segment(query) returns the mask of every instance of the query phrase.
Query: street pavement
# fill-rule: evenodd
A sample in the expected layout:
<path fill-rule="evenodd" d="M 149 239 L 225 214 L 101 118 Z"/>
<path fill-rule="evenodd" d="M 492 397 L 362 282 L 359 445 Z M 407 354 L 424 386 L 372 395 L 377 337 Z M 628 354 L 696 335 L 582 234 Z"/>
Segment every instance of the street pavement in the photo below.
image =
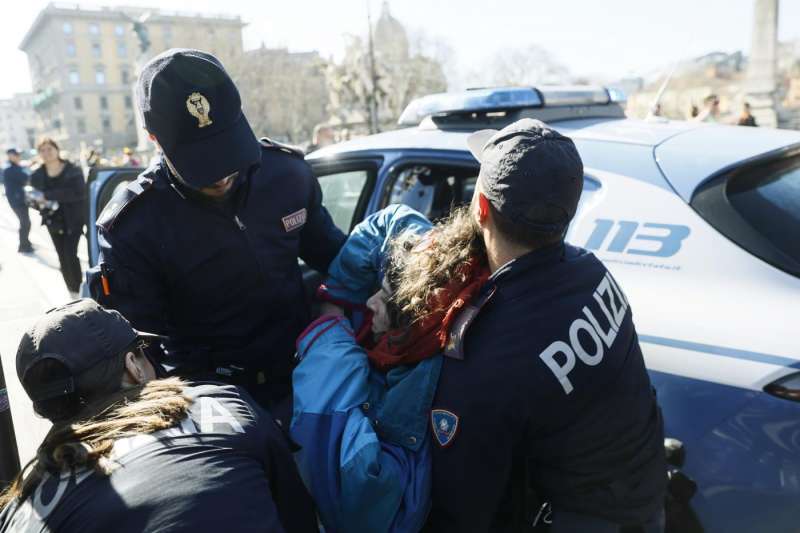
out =
<path fill-rule="evenodd" d="M 49 422 L 35 415 L 30 402 L 16 376 L 15 355 L 22 333 L 40 316 L 47 310 L 72 300 L 60 274 L 57 256 L 45 227 L 40 224 L 40 218 L 37 212 L 30 210 L 32 224 L 31 241 L 35 249 L 35 253 L 25 255 L 17 253 L 18 239 L 18 222 L 4 195 L 0 191 L 0 357 L 7 385 L 8 394 L 21 462 L 23 465 L 34 456 L 37 448 L 50 426 Z M 79 254 L 85 271 L 86 265 L 86 243 L 82 237 L 79 247 Z"/>

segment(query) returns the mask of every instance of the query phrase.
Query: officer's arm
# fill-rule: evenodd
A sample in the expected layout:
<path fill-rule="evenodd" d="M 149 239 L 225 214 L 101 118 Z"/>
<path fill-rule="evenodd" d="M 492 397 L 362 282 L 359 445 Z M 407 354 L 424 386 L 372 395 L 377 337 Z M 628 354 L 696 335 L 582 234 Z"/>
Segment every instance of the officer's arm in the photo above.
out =
<path fill-rule="evenodd" d="M 115 309 L 128 319 L 135 328 L 143 331 L 166 335 L 166 288 L 156 263 L 157 259 L 152 250 L 147 249 L 144 242 L 137 243 L 133 238 L 114 228 L 110 231 L 98 226 L 98 239 L 100 250 L 98 265 L 90 274 L 90 287 L 93 297 L 102 305 Z"/>
<path fill-rule="evenodd" d="M 380 281 L 379 277 L 385 265 L 383 264 L 390 248 L 392 239 L 404 232 L 409 231 L 418 234 L 428 232 L 433 225 L 422 214 L 407 206 L 395 204 L 387 207 L 369 216 L 355 227 L 341 249 L 328 268 L 328 277 L 323 283 L 320 295 L 323 299 L 330 299 L 335 301 L 362 304 L 373 294 Z"/>
<path fill-rule="evenodd" d="M 339 251 L 346 238 L 342 232 L 334 223 L 328 211 L 322 204 L 322 193 L 319 183 L 308 168 L 311 190 L 311 194 L 307 210 L 307 220 L 301 232 L 300 238 L 299 255 L 306 263 L 319 272 L 326 272 L 330 263 Z"/>
<path fill-rule="evenodd" d="M 298 353 L 303 359 L 293 373 L 294 395 L 294 415 L 291 427 L 291 437 L 303 448 L 295 455 L 299 470 L 319 508 L 323 523 L 329 529 L 339 531 L 419 531 L 427 513 L 430 497 L 427 476 L 430 465 L 427 446 L 415 453 L 404 448 L 381 441 L 361 408 L 368 399 L 369 366 L 365 352 L 355 341 L 346 319 L 339 317 L 323 317 L 308 328 L 298 340 Z"/>

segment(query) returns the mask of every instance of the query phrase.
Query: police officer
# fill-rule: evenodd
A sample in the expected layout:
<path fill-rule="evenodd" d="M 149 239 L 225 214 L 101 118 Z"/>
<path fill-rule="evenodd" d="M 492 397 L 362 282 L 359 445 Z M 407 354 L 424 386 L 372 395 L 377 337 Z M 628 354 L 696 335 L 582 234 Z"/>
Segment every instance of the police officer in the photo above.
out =
<path fill-rule="evenodd" d="M 257 140 L 244 115 L 238 90 L 218 59 L 206 53 L 190 49 L 171 49 L 152 59 L 143 69 L 135 88 L 144 126 L 161 151 L 160 161 L 140 175 L 136 181 L 113 197 L 97 221 L 101 256 L 92 278 L 93 294 L 103 303 L 121 311 L 135 327 L 165 335 L 166 360 L 182 375 L 213 372 L 220 379 L 245 386 L 260 403 L 271 403 L 289 395 L 295 338 L 310 321 L 298 257 L 318 271 L 324 271 L 345 240 L 322 204 L 321 190 L 301 152 L 267 139 Z"/>
<path fill-rule="evenodd" d="M 177 378 L 155 379 L 155 370 L 142 346 L 153 337 L 136 331 L 118 312 L 104 309 L 91 299 L 82 299 L 50 311 L 23 335 L 17 355 L 17 374 L 36 412 L 54 423 L 29 466 L 0 498 L 0 532 L 25 531 L 93 532 L 189 531 L 306 532 L 317 531 L 313 505 L 296 470 L 288 442 L 279 427 L 245 392 L 234 386 L 208 382 L 184 382 Z"/>
<path fill-rule="evenodd" d="M 431 413 L 433 440 L 433 502 L 426 530 L 440 532 L 526 531 L 536 521 L 552 521 L 551 532 L 615 532 L 628 525 L 647 527 L 647 531 L 661 531 L 666 474 L 661 415 L 643 361 L 628 301 L 617 282 L 593 253 L 564 243 L 566 228 L 575 214 L 583 183 L 583 165 L 573 142 L 540 122 L 526 118 L 498 131 L 486 130 L 473 134 L 467 142 L 481 165 L 472 209 L 485 243 L 491 277 L 469 309 L 463 312 L 453 327 Z"/>

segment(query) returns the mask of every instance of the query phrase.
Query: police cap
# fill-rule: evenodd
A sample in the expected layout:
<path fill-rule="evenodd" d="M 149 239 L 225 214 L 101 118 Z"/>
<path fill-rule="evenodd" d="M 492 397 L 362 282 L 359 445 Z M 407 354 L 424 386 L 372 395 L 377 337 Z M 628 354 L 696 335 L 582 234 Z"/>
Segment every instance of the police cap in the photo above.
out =
<path fill-rule="evenodd" d="M 245 170 L 261 160 L 259 144 L 242 110 L 239 92 L 220 61 L 212 55 L 195 49 L 171 49 L 155 57 L 146 64 L 137 80 L 136 97 L 145 129 L 155 136 L 164 153 L 180 175 L 181 179 L 194 188 L 206 187 L 238 171 Z"/>
<path fill-rule="evenodd" d="M 573 141 L 550 128 L 541 121 L 527 118 L 517 121 L 500 130 L 481 130 L 470 135 L 467 141 L 470 150 L 481 164 L 479 179 L 481 190 L 497 211 L 515 223 L 523 225 L 535 231 L 553 233 L 565 230 L 576 212 L 583 185 L 583 164 Z"/>

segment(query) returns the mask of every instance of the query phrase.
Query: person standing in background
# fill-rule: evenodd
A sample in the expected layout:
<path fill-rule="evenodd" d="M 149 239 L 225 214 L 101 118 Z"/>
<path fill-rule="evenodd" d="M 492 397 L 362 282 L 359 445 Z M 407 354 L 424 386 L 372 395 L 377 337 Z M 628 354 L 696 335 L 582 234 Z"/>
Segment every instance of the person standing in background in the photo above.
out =
<path fill-rule="evenodd" d="M 6 197 L 12 209 L 19 220 L 19 241 L 18 252 L 23 253 L 29 253 L 33 252 L 33 248 L 29 240 L 29 235 L 31 224 L 27 207 L 25 203 L 24 188 L 28 181 L 28 176 L 24 169 L 20 166 L 21 158 L 20 154 L 16 148 L 9 148 L 6 152 L 9 164 L 7 168 L 3 171 L 3 178 Z"/>
<path fill-rule="evenodd" d="M 80 263 L 77 253 L 78 244 L 83 231 L 87 197 L 84 177 L 81 168 L 61 158 L 58 144 L 52 138 L 43 138 L 37 145 L 37 151 L 42 161 L 42 165 L 34 171 L 31 177 L 31 185 L 42 192 L 47 200 L 57 202 L 59 206 L 54 210 L 42 214 L 43 223 L 47 226 L 59 259 L 60 269 L 68 289 L 74 296 L 79 292 L 82 275 Z"/>
<path fill-rule="evenodd" d="M 737 124 L 741 126 L 746 126 L 757 127 L 758 125 L 754 117 L 751 113 L 750 103 L 744 101 L 743 105 L 742 112 L 738 120 Z"/>

